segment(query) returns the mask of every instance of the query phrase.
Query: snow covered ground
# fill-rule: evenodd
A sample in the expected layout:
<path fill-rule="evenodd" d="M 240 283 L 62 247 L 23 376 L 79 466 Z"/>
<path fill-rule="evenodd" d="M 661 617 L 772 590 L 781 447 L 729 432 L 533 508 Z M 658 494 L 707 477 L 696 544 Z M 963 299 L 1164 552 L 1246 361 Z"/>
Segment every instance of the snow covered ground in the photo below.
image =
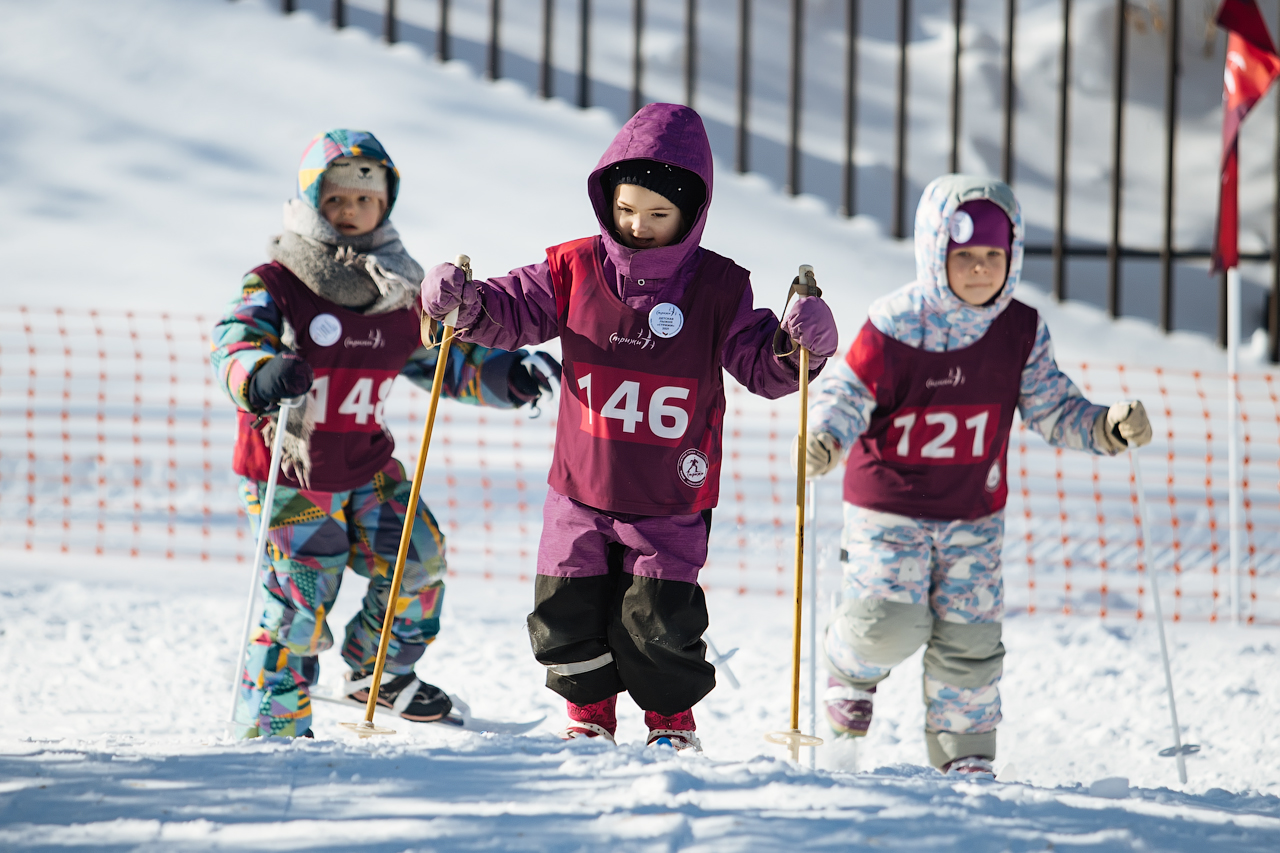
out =
<path fill-rule="evenodd" d="M 777 847 L 1002 850 L 1274 850 L 1280 848 L 1279 629 L 1182 623 L 1169 627 L 1185 739 L 1203 745 L 1184 788 L 1158 751 L 1171 740 L 1151 623 L 1017 616 L 1007 622 L 1006 722 L 1001 729 L 1000 784 L 955 783 L 924 767 L 918 657 L 902 666 L 880 691 L 873 731 L 856 757 L 824 747 L 818 771 L 788 764 L 760 735 L 787 722 L 789 612 L 784 599 L 711 590 L 711 636 L 721 650 L 741 649 L 730 663 L 743 688 L 723 684 L 697 708 L 706 756 L 673 756 L 642 750 L 640 712 L 624 701 L 620 749 L 555 740 L 560 711 L 529 652 L 522 626 L 530 589 L 515 582 L 483 580 L 460 559 L 446 600 L 443 631 L 421 673 L 464 698 L 481 719 L 542 722 L 528 734 L 481 734 L 403 723 L 396 738 L 358 743 L 336 725 L 360 711 L 316 703 L 316 742 L 231 744 L 220 732 L 248 569 L 215 561 L 204 566 L 7 550 L 0 553 L 0 659 L 7 687 L 0 699 L 0 848 L 67 850 L 409 850 L 488 849 L 750 850 Z M 212 0 L 118 0 L 112 4 L 0 1 L 0 78 L 13 167 L 0 176 L 4 303 L 215 313 L 276 228 L 298 153 L 315 130 L 341 124 L 370 127 L 386 142 L 406 178 L 396 220 L 411 251 L 428 261 L 467 251 L 486 275 L 538 258 L 544 246 L 593 230 L 582 181 L 615 129 L 608 115 L 538 102 L 512 84 L 482 84 L 460 65 L 437 67 L 409 46 L 387 50 L 359 31 L 335 35 L 308 15 L 281 19 L 267 3 Z M 781 200 L 759 178 L 733 178 L 722 165 L 706 243 L 754 270 L 758 301 L 777 307 L 798 262 L 814 263 L 847 337 L 857 329 L 868 301 L 911 277 L 910 248 L 885 240 L 871 220 L 837 221 L 812 199 Z M 1022 295 L 1045 313 L 1064 359 L 1221 371 L 1222 355 L 1201 337 L 1160 335 L 1136 320 L 1112 324 L 1088 307 L 1055 305 L 1029 287 Z M 361 591 L 349 578 L 332 624 L 343 624 Z M 338 678 L 342 666 L 330 652 L 321 679 Z M 26 439 L 0 433 L 6 459 Z M 6 338 L 0 368 L 17 365 Z"/>

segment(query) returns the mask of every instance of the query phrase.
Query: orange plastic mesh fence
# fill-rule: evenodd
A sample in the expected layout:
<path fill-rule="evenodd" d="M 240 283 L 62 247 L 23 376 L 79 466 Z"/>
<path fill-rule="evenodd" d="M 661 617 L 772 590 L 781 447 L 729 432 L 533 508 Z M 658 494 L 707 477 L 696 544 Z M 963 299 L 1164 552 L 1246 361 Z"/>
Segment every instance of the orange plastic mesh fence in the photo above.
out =
<path fill-rule="evenodd" d="M 215 383 L 207 361 L 212 317 L 182 313 L 0 309 L 0 549 L 156 557 L 189 567 L 204 561 L 250 561 L 253 536 L 239 507 L 230 462 L 235 425 L 233 407 Z M 1151 612 L 1133 476 L 1127 455 L 1105 458 L 1051 448 L 1016 421 L 1010 451 L 1004 580 L 1010 612 L 1079 614 L 1140 620 Z M 1153 421 L 1156 441 L 1142 452 L 1152 530 L 1152 552 L 1170 619 L 1223 620 L 1232 616 L 1228 552 L 1225 374 L 1063 362 L 1062 367 L 1093 401 L 1142 398 Z M 443 404 L 422 493 L 448 537 L 450 573 L 526 581 L 533 575 L 556 418 L 554 404 L 539 415 Z M 721 494 L 702 582 L 710 590 L 785 597 L 791 588 L 794 486 L 788 456 L 797 421 L 796 397 L 768 402 L 729 382 Z M 1249 622 L 1280 624 L 1280 384 L 1271 372 L 1240 375 L 1243 516 L 1240 534 L 1241 614 Z M 839 588 L 840 482 L 833 474 L 816 486 L 820 591 L 825 596 Z M 428 402 L 426 393 L 401 380 L 387 403 L 387 420 L 411 468 Z"/>

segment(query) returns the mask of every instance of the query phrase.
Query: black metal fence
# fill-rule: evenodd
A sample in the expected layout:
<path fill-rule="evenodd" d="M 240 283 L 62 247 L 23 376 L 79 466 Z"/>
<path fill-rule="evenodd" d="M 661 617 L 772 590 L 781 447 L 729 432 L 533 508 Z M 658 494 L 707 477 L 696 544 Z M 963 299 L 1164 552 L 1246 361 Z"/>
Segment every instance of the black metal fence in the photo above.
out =
<path fill-rule="evenodd" d="M 899 0 L 895 3 L 798 0 L 650 0 L 667 11 L 681 3 L 683 102 L 702 108 L 700 47 L 722 54 L 736 40 L 733 103 L 711 115 L 703 110 L 715 153 L 743 172 L 755 171 L 778 181 L 785 192 L 818 194 L 845 216 L 875 215 L 897 239 L 911 236 L 909 219 L 924 181 L 912 181 L 909 145 L 912 138 L 912 50 L 921 41 L 920 22 L 949 24 L 949 156 L 939 165 L 951 171 L 994 171 L 1016 188 L 1026 166 L 1015 146 L 1023 103 L 1018 70 L 1020 13 L 1029 13 L 1043 32 L 1048 6 L 1055 6 L 1058 46 L 1056 68 L 1032 69 L 1054 73 L 1056 93 L 1051 225 L 1028 225 L 1028 280 L 1049 280 L 1055 299 L 1079 299 L 1103 306 L 1112 317 L 1143 316 L 1167 332 L 1182 329 L 1225 337 L 1225 279 L 1214 288 L 1206 273 L 1210 250 L 1206 229 L 1200 228 L 1201 246 L 1178 243 L 1179 191 L 1194 183 L 1196 207 L 1217 196 L 1217 157 L 1179 168 L 1180 104 L 1186 84 L 1185 25 L 1204 25 L 1204 54 L 1193 90 L 1199 101 L 1220 95 L 1222 37 L 1211 28 L 1212 0 L 1093 0 L 1002 0 L 999 25 L 989 26 L 994 4 L 966 4 L 960 0 Z M 491 79 L 514 76 L 546 98 L 569 96 L 580 107 L 604 106 L 624 119 L 646 102 L 646 0 L 523 0 L 522 13 L 540 1 L 540 26 L 522 28 L 514 51 L 505 40 L 503 0 L 434 0 L 435 21 L 410 25 L 399 17 L 396 0 L 281 0 L 282 13 L 304 9 L 329 18 L 335 27 L 358 26 L 381 34 L 386 41 L 413 40 L 443 61 L 461 57 Z M 1083 47 L 1096 48 L 1100 32 L 1081 38 L 1079 8 L 1087 7 L 1092 25 L 1102 21 L 1109 4 L 1109 162 L 1085 164 L 1090 174 L 1107 174 L 1106 238 L 1074 236 L 1068 204 L 1082 192 L 1073 175 L 1073 79 L 1083 70 L 1098 78 L 1098 68 L 1082 68 L 1073 60 Z M 1145 155 L 1160 158 L 1159 238 L 1144 245 L 1125 242 L 1126 178 L 1127 115 L 1142 104 L 1131 96 L 1131 38 L 1149 28 L 1164 37 L 1162 122 L 1138 140 Z M 1270 360 L 1280 361 L 1280 212 L 1280 168 L 1272 168 L 1269 202 L 1272 222 L 1266 232 L 1271 250 L 1241 251 L 1246 281 L 1244 332 L 1266 329 Z M 980 170 L 964 156 L 966 41 L 984 40 L 987 55 L 999 38 L 999 155 L 982 159 Z M 889 43 L 888 26 L 896 54 L 892 110 L 892 166 L 857 163 L 863 101 L 886 91 L 886 81 L 866 80 L 860 50 Z M 803 131 L 807 75 L 815 71 L 807 54 L 822 42 L 829 59 L 834 35 L 844 56 L 816 72 L 829 90 L 838 82 L 841 122 L 838 157 L 829 145 L 814 154 Z M 784 138 L 756 131 L 752 109 L 760 40 L 770 46 L 785 45 L 786 63 Z M 601 80 L 593 65 L 593 43 L 604 27 L 629 26 L 630 86 Z M 452 27 L 460 5 L 473 14 L 482 3 L 487 17 L 487 38 L 459 35 Z M 576 18 L 576 43 L 569 46 L 570 63 L 556 63 L 556 18 L 567 10 Z M 785 7 L 785 40 L 775 27 L 759 32 L 762 13 L 776 26 Z M 700 13 L 715 7 L 717 28 L 700 31 Z M 1278 109 L 1273 157 L 1280 164 L 1280 113 Z M 819 32 L 806 29 L 816 6 Z M 628 3 L 629 22 L 623 23 L 616 12 Z M 979 12 L 988 25 L 967 24 Z M 1204 67 L 1220 69 L 1205 79 Z M 601 9 L 612 14 L 602 26 Z M 1145 203 L 1156 190 L 1146 186 Z M 1202 224 L 1207 211 L 1194 211 Z"/>

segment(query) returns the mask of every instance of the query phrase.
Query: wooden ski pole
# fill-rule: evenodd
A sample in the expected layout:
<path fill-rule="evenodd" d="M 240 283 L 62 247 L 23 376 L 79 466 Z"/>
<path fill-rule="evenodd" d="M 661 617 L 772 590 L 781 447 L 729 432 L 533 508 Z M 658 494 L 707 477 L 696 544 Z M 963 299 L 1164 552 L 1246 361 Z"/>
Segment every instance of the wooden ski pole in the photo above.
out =
<path fill-rule="evenodd" d="M 260 576 L 264 559 L 283 449 L 283 442 L 290 409 L 303 405 L 304 396 L 293 398 L 286 398 L 279 401 L 279 410 L 272 447 L 270 467 L 265 492 L 260 498 L 260 521 L 248 598 L 244 620 L 239 638 L 239 647 L 236 667 L 234 671 L 230 714 L 227 725 L 234 737 L 236 725 L 252 725 L 248 723 L 238 723 L 235 717 L 247 654 L 248 638 L 255 616 L 258 590 L 261 584 Z"/>
<path fill-rule="evenodd" d="M 445 318 L 432 386 L 431 396 L 405 516 L 375 663 L 363 720 L 357 723 L 341 722 L 343 727 L 353 731 L 362 738 L 378 735 L 394 734 L 396 730 L 374 724 L 373 719 L 396 611 L 396 604 L 401 586 L 415 519 L 437 409 L 443 386 L 449 352 L 454 335 L 458 312 L 456 307 Z M 463 270 L 468 281 L 473 278 L 468 255 L 457 255 L 454 264 Z M 430 318 L 423 316 L 423 344 L 431 344 L 429 330 Z"/>
<path fill-rule="evenodd" d="M 804 457 L 807 438 L 809 351 L 801 346 L 799 350 L 799 449 L 797 457 L 795 516 L 795 554 L 794 567 L 792 670 L 790 713 L 790 730 L 770 732 L 764 736 L 768 742 L 788 745 L 791 761 L 798 761 L 800 746 L 814 747 L 823 744 L 822 738 L 802 733 L 799 727 L 800 675 L 802 631 L 804 551 L 805 547 L 805 523 L 806 483 Z M 795 294 L 802 296 L 820 295 L 811 265 L 802 265 L 788 297 Z"/>

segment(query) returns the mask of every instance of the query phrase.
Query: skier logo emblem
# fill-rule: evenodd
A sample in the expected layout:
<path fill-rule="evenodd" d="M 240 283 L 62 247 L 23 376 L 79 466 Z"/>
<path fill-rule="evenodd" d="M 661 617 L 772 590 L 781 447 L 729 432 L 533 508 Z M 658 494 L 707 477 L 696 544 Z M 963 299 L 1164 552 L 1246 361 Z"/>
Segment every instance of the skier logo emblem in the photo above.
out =
<path fill-rule="evenodd" d="M 697 449 L 692 448 L 685 451 L 679 458 L 678 467 L 679 476 L 684 483 L 693 488 L 700 488 L 706 481 L 709 469 L 709 461 L 705 454 Z"/>
<path fill-rule="evenodd" d="M 331 346 L 338 341 L 342 334 L 342 324 L 334 315 L 327 313 L 322 313 L 313 318 L 309 326 L 309 335 L 318 346 L 325 347 Z"/>
<path fill-rule="evenodd" d="M 998 459 L 993 464 L 986 478 L 985 487 L 988 492 L 995 492 L 1000 486 L 1002 479 L 1002 472 L 1000 462 Z"/>
<path fill-rule="evenodd" d="M 673 303 L 664 302 L 654 306 L 649 314 L 648 321 L 653 333 L 664 339 L 673 337 L 682 329 L 684 318 L 681 309 Z"/>

